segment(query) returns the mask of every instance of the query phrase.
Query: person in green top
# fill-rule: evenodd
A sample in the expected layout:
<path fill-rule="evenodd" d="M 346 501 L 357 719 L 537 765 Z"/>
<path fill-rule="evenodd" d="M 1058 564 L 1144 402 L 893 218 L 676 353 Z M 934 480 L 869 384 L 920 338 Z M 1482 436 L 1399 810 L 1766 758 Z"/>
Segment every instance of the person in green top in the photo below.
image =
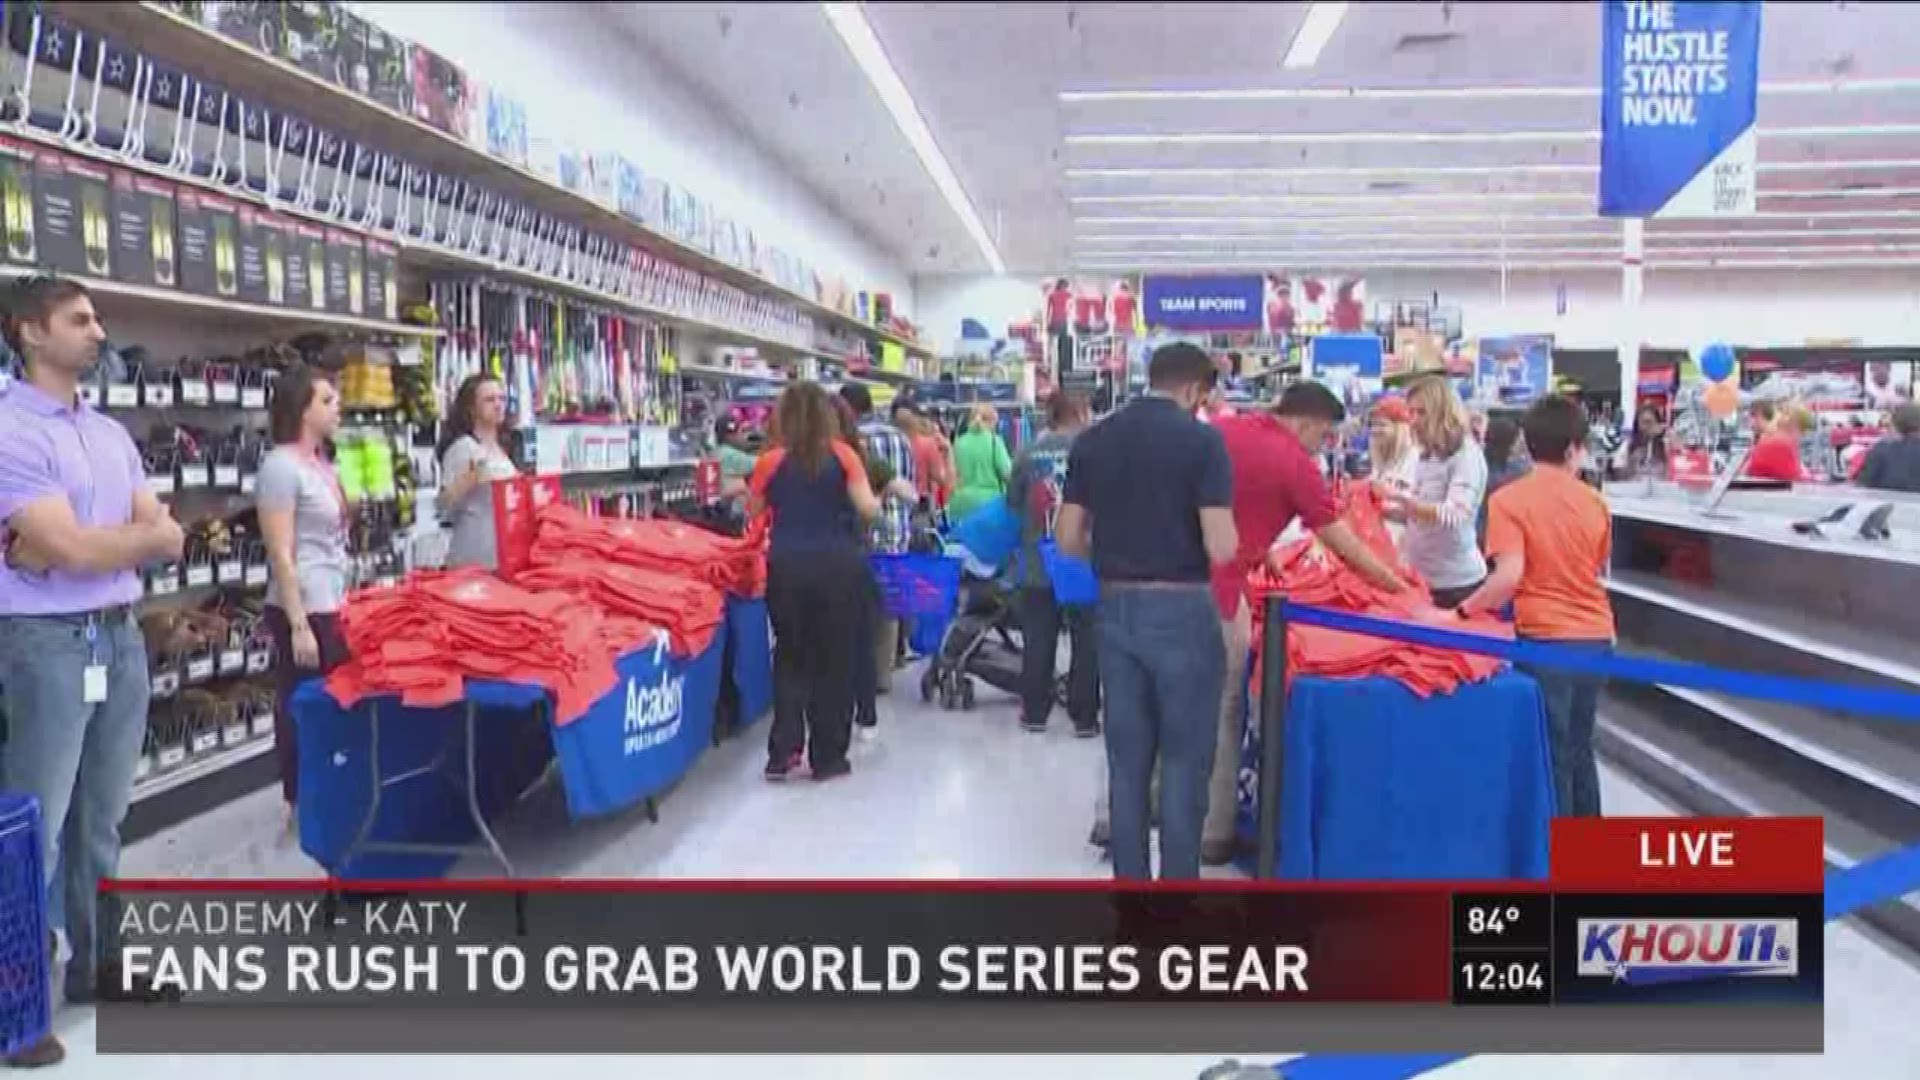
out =
<path fill-rule="evenodd" d="M 991 404 L 975 405 L 971 413 L 968 430 L 955 441 L 953 450 L 957 483 L 948 507 L 951 520 L 959 521 L 1004 495 L 1012 472 L 1012 461 L 1006 444 L 998 432 L 998 412 Z"/>
<path fill-rule="evenodd" d="M 757 461 L 757 455 L 747 448 L 748 434 L 734 418 L 724 415 L 715 421 L 714 432 L 718 448 L 716 454 L 720 468 L 722 497 L 729 500 L 745 499 L 747 484 Z"/>

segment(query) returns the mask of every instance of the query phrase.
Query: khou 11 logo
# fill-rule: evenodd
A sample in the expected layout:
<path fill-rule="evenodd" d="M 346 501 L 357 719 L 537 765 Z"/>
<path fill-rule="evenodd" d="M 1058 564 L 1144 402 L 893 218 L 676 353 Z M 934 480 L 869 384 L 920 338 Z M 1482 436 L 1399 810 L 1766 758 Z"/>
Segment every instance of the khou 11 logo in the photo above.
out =
<path fill-rule="evenodd" d="M 1575 974 L 1584 977 L 1605 977 L 1634 986 L 1740 977 L 1795 977 L 1798 973 L 1798 921 L 1788 918 L 1758 919 L 1676 918 L 1584 918 L 1577 921 L 1576 938 L 1581 945 Z"/>

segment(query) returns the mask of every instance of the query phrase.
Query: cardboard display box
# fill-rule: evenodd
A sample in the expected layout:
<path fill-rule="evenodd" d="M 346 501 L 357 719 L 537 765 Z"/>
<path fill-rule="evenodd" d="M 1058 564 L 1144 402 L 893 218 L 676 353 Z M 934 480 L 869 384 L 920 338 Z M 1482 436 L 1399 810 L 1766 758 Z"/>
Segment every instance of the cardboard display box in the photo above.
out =
<path fill-rule="evenodd" d="M 174 287 L 178 281 L 176 250 L 177 193 L 173 184 L 125 169 L 112 171 L 112 268 L 115 279 L 148 286 Z"/>

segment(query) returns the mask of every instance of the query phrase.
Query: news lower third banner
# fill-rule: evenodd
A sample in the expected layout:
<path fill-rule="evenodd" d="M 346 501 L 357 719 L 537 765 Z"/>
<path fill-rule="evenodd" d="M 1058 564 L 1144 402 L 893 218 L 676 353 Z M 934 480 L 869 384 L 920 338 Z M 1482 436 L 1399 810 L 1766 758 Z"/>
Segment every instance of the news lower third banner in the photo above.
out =
<path fill-rule="evenodd" d="M 1792 845 L 1748 827 L 1678 833 L 1673 822 L 1645 822 L 1631 845 L 1612 821 L 1603 835 L 1556 831 L 1553 882 L 1356 884 L 1210 883 L 1184 890 L 1130 889 L 1109 883 L 453 882 L 350 887 L 325 883 L 117 883 L 101 900 L 118 938 L 100 977 L 170 990 L 174 1001 L 100 1007 L 97 1031 L 101 1052 L 502 1052 L 841 1053 L 1352 1051 L 1609 1052 L 1818 1052 L 1822 1046 L 1823 949 L 1818 824 L 1796 826 Z M 1810 838 L 1815 876 L 1783 872 L 1778 857 Z"/>

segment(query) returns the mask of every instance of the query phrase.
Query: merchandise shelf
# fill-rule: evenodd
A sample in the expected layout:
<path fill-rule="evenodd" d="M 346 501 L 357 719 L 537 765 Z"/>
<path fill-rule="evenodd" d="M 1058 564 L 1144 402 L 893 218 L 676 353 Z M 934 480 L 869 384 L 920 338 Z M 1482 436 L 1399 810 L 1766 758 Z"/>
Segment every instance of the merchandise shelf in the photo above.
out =
<path fill-rule="evenodd" d="M 152 775 L 134 785 L 131 799 L 136 803 L 182 787 L 259 757 L 273 750 L 275 743 L 274 736 L 270 735 L 255 737 L 239 745 L 195 757 L 174 769 Z"/>
<path fill-rule="evenodd" d="M 134 306 L 175 311 L 185 308 L 219 313 L 229 325 L 309 326 L 351 330 L 402 337 L 441 337 L 443 332 L 435 328 L 344 314 L 253 303 L 208 296 L 177 289 L 142 285 L 78 275 L 62 274 L 66 278 L 81 283 L 94 295 Z M 9 281 L 45 273 L 42 269 L 30 266 L 0 265 L 0 279 Z"/>
<path fill-rule="evenodd" d="M 162 7 L 143 2 L 83 2 L 62 0 L 46 5 L 54 14 L 83 28 L 124 40 L 188 69 L 213 74 L 231 91 L 292 111 L 324 127 L 348 132 L 372 145 L 404 151 L 421 164 L 469 178 L 502 194 L 607 234 L 760 295 L 792 302 L 811 315 L 898 345 L 917 355 L 931 356 L 927 347 L 866 323 L 853 316 L 645 226 L 586 195 L 571 191 L 517 164 L 496 157 L 426 123 L 319 78 L 284 60 L 258 52 Z"/>

